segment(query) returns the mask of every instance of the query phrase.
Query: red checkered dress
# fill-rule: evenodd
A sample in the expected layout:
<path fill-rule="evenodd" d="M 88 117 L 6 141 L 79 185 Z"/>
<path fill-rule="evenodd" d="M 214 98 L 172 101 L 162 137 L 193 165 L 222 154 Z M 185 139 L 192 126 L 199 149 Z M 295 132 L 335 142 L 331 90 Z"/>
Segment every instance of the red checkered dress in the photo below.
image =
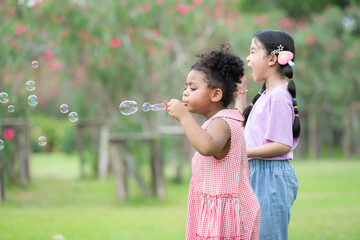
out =
<path fill-rule="evenodd" d="M 204 156 L 196 152 L 192 161 L 192 176 L 189 188 L 187 221 L 186 240 L 227 240 L 258 239 L 260 227 L 260 206 L 256 197 L 253 192 L 249 178 L 249 171 L 246 151 L 246 147 L 242 122 L 244 119 L 241 113 L 235 109 L 226 109 L 219 112 L 203 124 L 202 128 L 206 130 L 210 122 L 215 118 L 222 118 L 227 122 L 231 130 L 231 145 L 229 153 L 224 159 L 218 160 L 212 156 Z"/>

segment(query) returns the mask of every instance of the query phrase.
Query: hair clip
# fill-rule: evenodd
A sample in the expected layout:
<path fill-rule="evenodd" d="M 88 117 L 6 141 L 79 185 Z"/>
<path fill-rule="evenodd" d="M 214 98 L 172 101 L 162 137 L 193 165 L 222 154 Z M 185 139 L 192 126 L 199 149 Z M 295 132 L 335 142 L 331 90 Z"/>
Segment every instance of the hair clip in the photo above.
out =
<path fill-rule="evenodd" d="M 278 60 L 279 64 L 284 65 L 289 64 L 291 68 L 295 66 L 294 62 L 290 61 L 293 59 L 293 53 L 292 53 L 289 51 L 281 51 L 280 53 L 279 51 Z"/>
<path fill-rule="evenodd" d="M 282 51 L 283 51 L 284 47 L 280 44 L 277 49 L 273 50 L 271 53 L 271 55 L 273 55 L 277 54 Z"/>

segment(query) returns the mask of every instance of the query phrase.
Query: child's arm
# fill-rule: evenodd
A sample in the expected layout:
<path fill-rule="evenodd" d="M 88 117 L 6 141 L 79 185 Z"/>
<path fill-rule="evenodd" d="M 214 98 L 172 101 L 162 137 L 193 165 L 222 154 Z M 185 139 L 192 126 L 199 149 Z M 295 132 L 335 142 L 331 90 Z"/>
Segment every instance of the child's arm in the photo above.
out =
<path fill-rule="evenodd" d="M 242 113 L 243 113 L 246 107 L 246 93 L 240 93 L 235 96 L 235 107 Z M 242 80 L 242 82 L 241 84 L 237 84 L 237 89 L 238 91 L 242 91 L 247 90 L 247 80 L 246 75 L 244 75 L 241 80 Z"/>
<path fill-rule="evenodd" d="M 290 146 L 277 142 L 270 142 L 261 146 L 250 149 L 247 149 L 247 153 L 248 157 L 270 157 L 282 155 L 287 153 L 291 151 L 292 148 Z"/>
<path fill-rule="evenodd" d="M 190 142 L 195 149 L 201 154 L 205 156 L 213 156 L 218 154 L 224 150 L 225 146 L 228 141 L 230 137 L 230 128 L 228 124 L 222 119 L 218 118 L 213 120 L 209 125 L 207 131 L 203 130 L 199 124 L 195 120 L 190 113 L 183 104 L 179 100 L 172 99 L 168 104 L 169 115 L 179 121 L 184 129 L 187 136 Z"/>

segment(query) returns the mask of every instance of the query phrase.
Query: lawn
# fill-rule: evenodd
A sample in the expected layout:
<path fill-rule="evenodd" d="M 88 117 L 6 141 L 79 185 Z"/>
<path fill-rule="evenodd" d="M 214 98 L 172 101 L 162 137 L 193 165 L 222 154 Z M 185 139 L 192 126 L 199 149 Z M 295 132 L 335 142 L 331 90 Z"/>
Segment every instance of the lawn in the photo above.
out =
<path fill-rule="evenodd" d="M 131 194 L 127 203 L 117 203 L 115 196 L 115 184 L 111 177 L 104 181 L 88 178 L 82 180 L 78 178 L 79 173 L 77 157 L 58 154 L 39 154 L 32 157 L 32 167 L 33 179 L 32 184 L 25 189 L 14 187 L 7 189 L 7 201 L 0 204 L 0 240 L 41 240 L 62 239 L 54 237 L 59 234 L 67 240 L 92 240 L 175 239 L 184 239 L 185 232 L 188 179 L 188 173 L 184 182 L 180 184 L 168 181 L 166 190 L 167 196 L 166 200 L 160 201 L 153 198 L 143 199 L 134 183 L 130 182 Z M 293 161 L 299 179 L 300 187 L 298 197 L 292 209 L 292 217 L 289 229 L 289 239 L 360 239 L 360 174 L 360 161 L 345 162 L 337 160 L 323 160 L 319 161 Z"/>

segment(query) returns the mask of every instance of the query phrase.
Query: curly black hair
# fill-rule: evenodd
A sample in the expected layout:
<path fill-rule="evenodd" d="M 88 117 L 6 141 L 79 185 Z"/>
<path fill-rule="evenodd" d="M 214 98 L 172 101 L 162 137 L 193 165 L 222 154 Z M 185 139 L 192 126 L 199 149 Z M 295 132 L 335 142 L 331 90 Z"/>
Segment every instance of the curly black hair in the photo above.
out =
<path fill-rule="evenodd" d="M 219 88 L 223 91 L 223 96 L 221 100 L 225 108 L 233 101 L 234 97 L 234 93 L 237 89 L 236 83 L 241 83 L 241 79 L 244 75 L 244 64 L 240 57 L 232 53 L 232 46 L 228 43 L 224 43 L 220 45 L 220 50 L 212 50 L 206 53 L 196 54 L 195 56 L 199 58 L 198 62 L 195 63 L 191 68 L 191 70 L 196 70 L 201 71 L 205 73 L 206 77 L 205 81 L 211 89 Z"/>

